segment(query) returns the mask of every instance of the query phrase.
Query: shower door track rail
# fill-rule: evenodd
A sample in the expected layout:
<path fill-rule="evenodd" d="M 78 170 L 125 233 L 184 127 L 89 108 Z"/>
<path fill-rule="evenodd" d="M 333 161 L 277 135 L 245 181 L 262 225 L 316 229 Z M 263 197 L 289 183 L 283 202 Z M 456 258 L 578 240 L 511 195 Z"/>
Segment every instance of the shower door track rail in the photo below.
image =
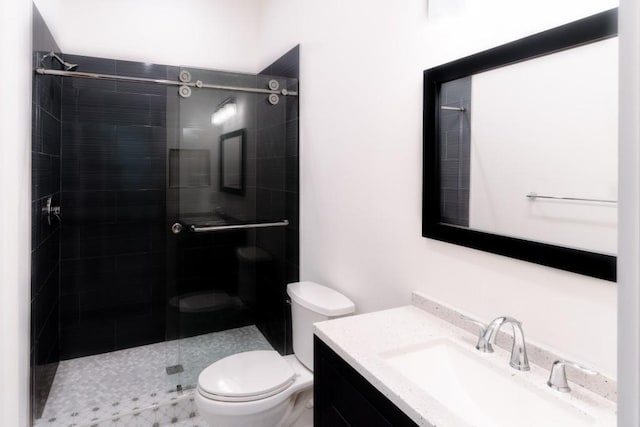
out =
<path fill-rule="evenodd" d="M 288 91 L 287 89 L 275 90 L 234 86 L 207 84 L 200 81 L 192 82 L 186 82 L 162 79 L 155 79 L 139 77 L 122 76 L 105 74 L 72 71 L 56 70 L 41 68 L 36 68 L 35 73 L 43 75 L 50 75 L 98 80 L 133 82 L 146 83 L 177 87 L 186 86 L 196 88 L 213 89 L 264 94 L 273 94 L 285 96 L 298 96 L 298 91 Z"/>
<path fill-rule="evenodd" d="M 195 233 L 212 232 L 228 230 L 243 229 L 263 228 L 270 227 L 289 226 L 289 220 L 284 220 L 277 222 L 259 223 L 245 224 L 227 225 L 209 226 L 205 226 L 201 227 L 194 225 L 190 225 L 190 230 Z"/>

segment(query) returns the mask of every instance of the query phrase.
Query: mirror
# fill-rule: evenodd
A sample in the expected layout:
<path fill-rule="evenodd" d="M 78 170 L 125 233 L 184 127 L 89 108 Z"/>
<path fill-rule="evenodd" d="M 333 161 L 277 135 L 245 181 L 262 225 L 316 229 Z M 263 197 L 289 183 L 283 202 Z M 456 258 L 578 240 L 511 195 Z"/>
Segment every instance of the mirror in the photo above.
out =
<path fill-rule="evenodd" d="M 423 236 L 614 281 L 617 228 L 617 8 L 424 71 L 424 123 Z"/>
<path fill-rule="evenodd" d="M 244 194 L 245 183 L 244 176 L 244 162 L 245 156 L 244 143 L 245 129 L 235 131 L 221 135 L 220 140 L 220 189 L 225 192 L 237 194 Z"/>

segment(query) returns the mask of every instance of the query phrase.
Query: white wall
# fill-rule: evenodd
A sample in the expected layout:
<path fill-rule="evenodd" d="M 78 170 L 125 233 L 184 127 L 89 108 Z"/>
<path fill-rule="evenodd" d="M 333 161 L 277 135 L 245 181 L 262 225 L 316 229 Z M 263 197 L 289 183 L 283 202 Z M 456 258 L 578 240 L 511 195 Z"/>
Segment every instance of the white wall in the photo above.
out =
<path fill-rule="evenodd" d="M 618 52 L 618 38 L 613 38 L 473 75 L 471 85 L 471 156 L 469 224 L 473 229 L 614 255 L 617 251 L 617 204 L 534 199 L 524 197 L 531 192 L 551 196 L 617 200 Z"/>
<path fill-rule="evenodd" d="M 411 290 L 417 289 L 486 321 L 505 313 L 522 320 L 528 339 L 559 349 L 568 357 L 590 364 L 611 376 L 616 374 L 616 285 L 607 282 L 423 238 L 421 232 L 422 122 L 422 71 L 427 68 L 616 6 L 614 0 L 572 1 L 539 0 L 531 2 L 451 0 L 431 0 L 429 18 L 425 0 L 359 0 L 349 1 L 269 0 L 265 4 L 261 32 L 261 65 L 268 65 L 276 55 L 301 42 L 301 101 L 302 277 L 330 285 L 354 299 L 360 312 L 408 304 Z"/>
<path fill-rule="evenodd" d="M 0 393 L 0 415 L 2 425 L 23 427 L 28 424 L 29 343 L 30 249 L 31 185 L 30 181 L 31 163 L 31 134 L 30 130 L 31 108 L 31 1 L 0 0 L 0 91 L 0 140 L 0 198 L 4 207 L 0 210 L 0 222 L 2 229 L 0 244 L 0 375 L 3 384 Z"/>
<path fill-rule="evenodd" d="M 260 10 L 260 0 L 135 0 L 88 1 L 84 0 L 34 0 L 37 6 L 54 37 L 63 52 L 81 55 L 172 65 L 182 65 L 247 72 L 256 72 L 257 23 Z"/>

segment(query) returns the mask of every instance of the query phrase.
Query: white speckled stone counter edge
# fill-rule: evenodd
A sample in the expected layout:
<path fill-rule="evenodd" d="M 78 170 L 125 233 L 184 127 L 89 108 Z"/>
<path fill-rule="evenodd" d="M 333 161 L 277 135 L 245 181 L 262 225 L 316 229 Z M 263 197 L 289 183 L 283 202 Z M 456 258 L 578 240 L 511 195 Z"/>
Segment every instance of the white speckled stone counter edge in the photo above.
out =
<path fill-rule="evenodd" d="M 478 334 L 478 326 L 465 315 L 446 305 L 435 301 L 415 290 L 412 294 L 412 305 L 417 307 L 441 319 L 469 332 Z M 613 402 L 617 402 L 617 385 L 616 381 L 599 373 L 595 375 L 587 375 L 574 368 L 567 366 L 566 370 L 569 381 L 581 386 Z M 562 356 L 540 346 L 527 341 L 527 350 L 529 361 L 549 371 L 555 360 L 564 359 Z M 507 333 L 500 331 L 497 337 L 496 344 L 507 351 L 511 351 L 513 341 L 512 336 Z"/>

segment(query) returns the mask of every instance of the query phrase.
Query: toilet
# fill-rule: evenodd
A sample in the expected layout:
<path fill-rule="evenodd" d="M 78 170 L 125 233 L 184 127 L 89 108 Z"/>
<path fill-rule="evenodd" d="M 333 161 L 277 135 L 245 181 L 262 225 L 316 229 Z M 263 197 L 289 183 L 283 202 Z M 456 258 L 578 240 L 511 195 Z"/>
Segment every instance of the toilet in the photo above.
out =
<path fill-rule="evenodd" d="M 353 302 L 339 292 L 313 282 L 306 281 L 288 284 L 287 293 L 291 299 L 293 343 L 294 355 L 282 356 L 277 351 L 251 351 L 240 353 L 218 360 L 203 370 L 199 376 L 195 397 L 195 401 L 201 417 L 213 427 L 291 427 L 304 411 L 312 406 L 313 364 L 313 323 L 352 314 L 355 309 Z"/>

